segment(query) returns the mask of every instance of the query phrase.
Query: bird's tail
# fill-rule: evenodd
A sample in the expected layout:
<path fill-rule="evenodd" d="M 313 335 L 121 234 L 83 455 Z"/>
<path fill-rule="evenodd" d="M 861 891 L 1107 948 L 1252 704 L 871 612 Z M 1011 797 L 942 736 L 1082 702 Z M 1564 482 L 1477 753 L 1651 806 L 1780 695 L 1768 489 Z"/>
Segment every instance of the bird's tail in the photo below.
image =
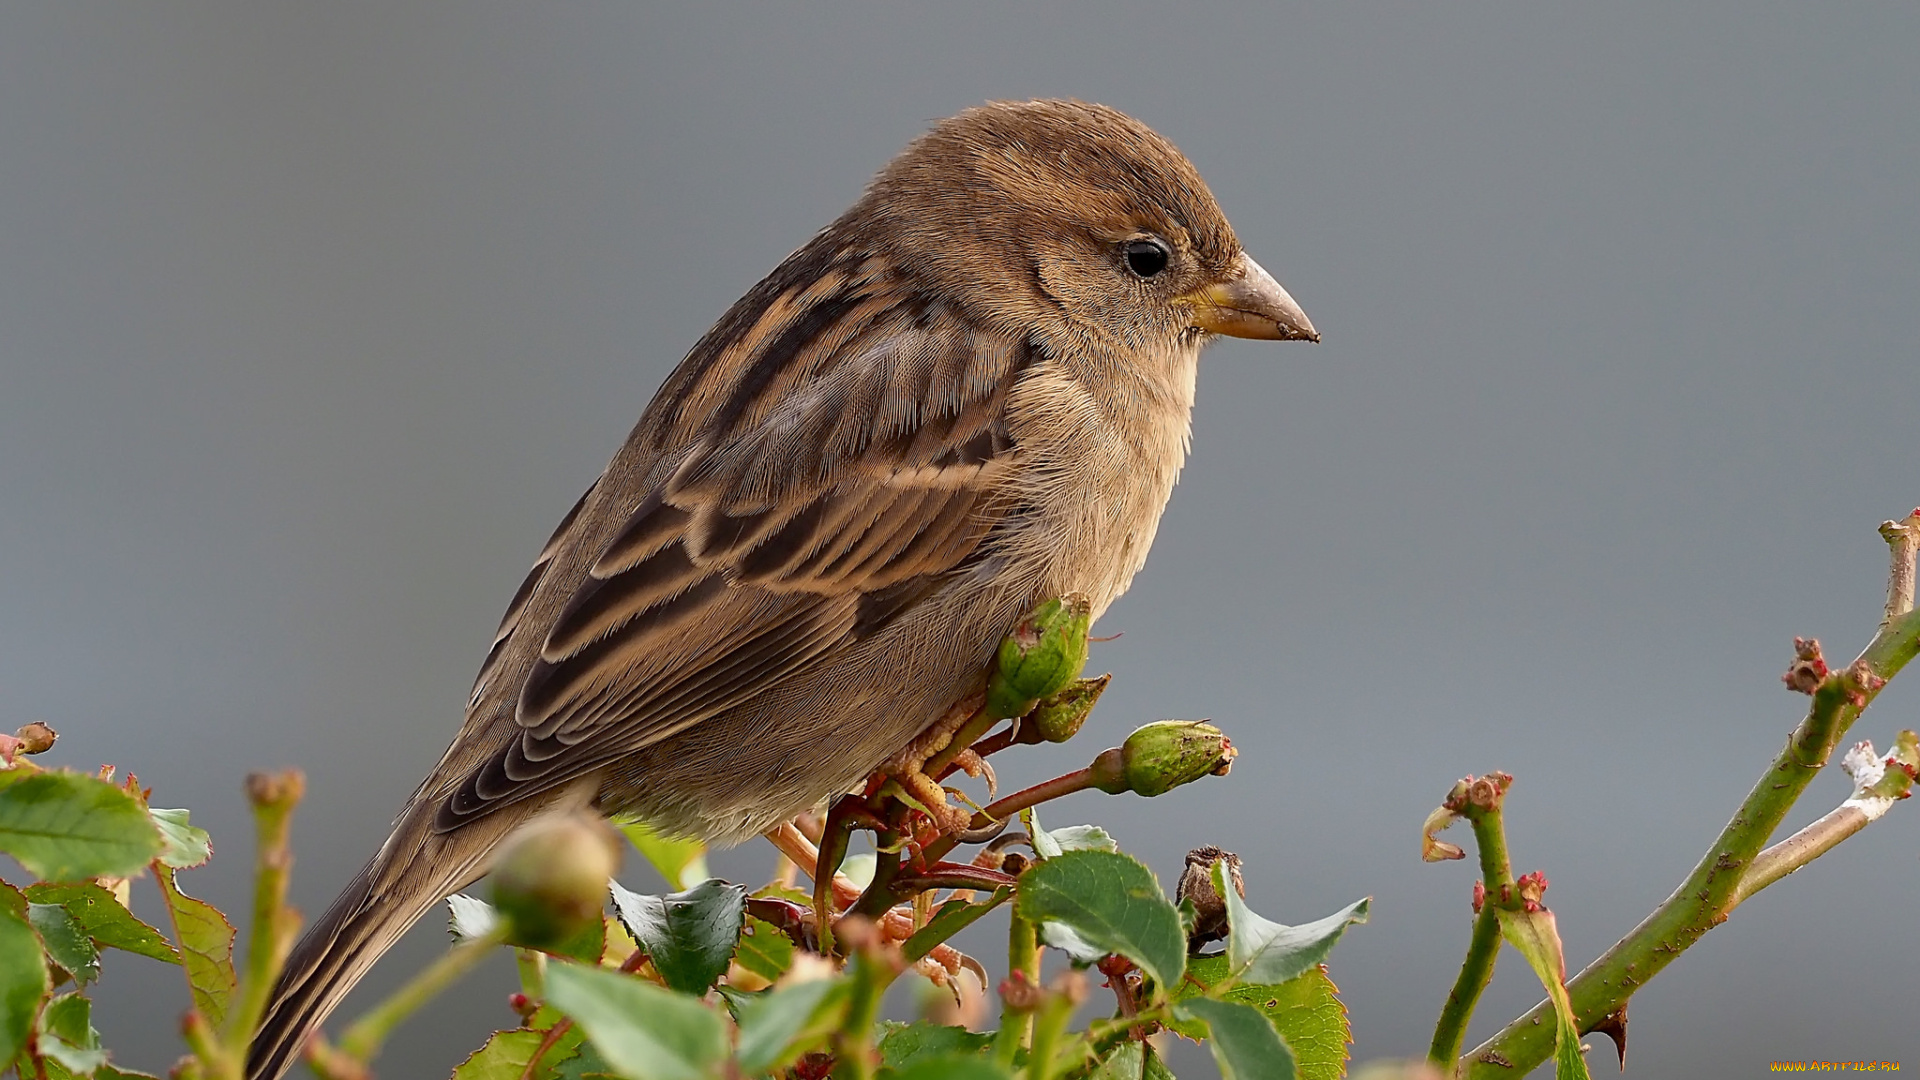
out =
<path fill-rule="evenodd" d="M 404 813 L 390 839 L 305 933 L 290 954 L 247 1056 L 247 1080 L 273 1080 L 285 1073 L 311 1035 L 374 964 L 417 920 L 444 897 L 480 878 L 502 836 L 527 815 L 510 813 L 490 815 L 449 834 L 434 834 L 428 809 L 417 802 Z"/>

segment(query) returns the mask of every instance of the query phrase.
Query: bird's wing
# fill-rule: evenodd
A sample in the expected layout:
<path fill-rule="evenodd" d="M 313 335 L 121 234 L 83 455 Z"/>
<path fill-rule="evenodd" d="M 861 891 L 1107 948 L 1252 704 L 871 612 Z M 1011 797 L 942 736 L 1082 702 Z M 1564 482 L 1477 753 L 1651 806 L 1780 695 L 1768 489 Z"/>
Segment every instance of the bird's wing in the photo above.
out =
<path fill-rule="evenodd" d="M 671 378 L 632 437 L 655 442 L 671 469 L 567 583 L 542 580 L 571 541 L 580 508 L 563 523 L 505 621 L 493 665 L 508 637 L 537 633 L 540 645 L 513 706 L 519 736 L 474 769 L 439 810 L 436 823 L 443 831 L 660 740 L 750 697 L 825 654 L 877 631 L 935 589 L 1013 508 L 1008 483 L 1017 453 L 1006 425 L 1006 398 L 1034 355 L 1025 341 L 989 332 L 930 301 L 869 296 L 843 274 L 832 289 L 796 289 L 761 299 L 758 317 L 730 316 Z M 547 626 L 520 625 L 529 597 L 552 586 L 569 591 Z"/>

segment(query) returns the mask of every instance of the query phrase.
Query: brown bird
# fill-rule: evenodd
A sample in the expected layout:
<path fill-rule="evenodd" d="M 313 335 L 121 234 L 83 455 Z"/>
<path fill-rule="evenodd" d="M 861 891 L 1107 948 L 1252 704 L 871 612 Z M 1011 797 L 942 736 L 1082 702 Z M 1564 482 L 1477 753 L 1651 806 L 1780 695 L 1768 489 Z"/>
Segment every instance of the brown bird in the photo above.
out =
<path fill-rule="evenodd" d="M 251 1053 L 249 1076 L 274 1078 L 376 958 L 437 901 L 484 874 L 501 839 L 534 816 L 579 805 L 636 814 L 667 831 L 726 843 L 752 836 L 858 783 L 983 682 L 997 643 L 1041 599 L 1084 592 L 1096 617 L 1126 588 L 1144 560 L 1187 450 L 1198 353 L 1212 336 L 1318 340 L 1310 321 L 1282 288 L 1243 251 L 1200 175 L 1173 145 L 1135 120 L 1098 104 L 1040 101 L 988 104 L 939 123 L 878 174 L 861 199 L 735 303 L 671 374 L 609 466 L 561 523 L 510 604 L 474 685 L 462 731 L 401 812 L 391 837 L 294 949 Z"/>

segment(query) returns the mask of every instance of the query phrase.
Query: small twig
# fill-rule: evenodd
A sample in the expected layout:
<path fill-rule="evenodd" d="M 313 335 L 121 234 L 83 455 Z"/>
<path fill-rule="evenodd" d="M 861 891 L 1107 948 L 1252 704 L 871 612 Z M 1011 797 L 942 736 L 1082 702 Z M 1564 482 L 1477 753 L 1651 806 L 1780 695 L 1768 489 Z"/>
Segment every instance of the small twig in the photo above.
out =
<path fill-rule="evenodd" d="M 505 939 L 504 925 L 482 936 L 465 941 L 449 950 L 349 1027 L 337 1044 L 338 1052 L 365 1063 L 376 1054 L 394 1027 L 474 967 Z"/>
<path fill-rule="evenodd" d="M 1883 628 L 1896 618 L 1914 609 L 1915 600 L 1916 561 L 1920 556 L 1920 507 L 1900 521 L 1885 521 L 1879 528 L 1890 547 L 1891 563 L 1887 600 L 1882 623 Z"/>
<path fill-rule="evenodd" d="M 229 1011 L 223 1041 L 235 1076 L 260 1020 L 298 928 L 299 916 L 285 904 L 293 858 L 289 842 L 291 815 L 304 793 L 304 775 L 296 769 L 274 774 L 254 773 L 247 778 L 246 791 L 253 810 L 257 832 L 255 886 L 246 968 L 237 996 L 237 1006 Z"/>
<path fill-rule="evenodd" d="M 1010 819 L 1026 809 L 1044 802 L 1094 787 L 1095 777 L 1092 768 L 1085 768 L 1051 779 L 1011 794 L 990 804 L 975 814 L 969 824 L 969 829 L 980 829 L 992 824 Z M 931 861 L 940 859 L 959 842 L 958 837 L 949 835 L 929 845 L 924 852 L 924 858 Z"/>
<path fill-rule="evenodd" d="M 1457 784 L 1444 803 L 1444 809 L 1467 819 L 1473 827 L 1483 875 L 1475 890 L 1475 918 L 1469 944 L 1461 969 L 1437 1022 L 1428 1057 L 1429 1063 L 1445 1071 L 1459 1055 L 1469 1022 L 1493 974 L 1502 938 L 1495 907 L 1512 892 L 1513 879 L 1503 824 L 1503 799 L 1513 777 L 1496 771 L 1480 778 L 1467 777 Z"/>
<path fill-rule="evenodd" d="M 1833 811 L 1758 854 L 1722 912 L 1729 913 L 1751 896 L 1816 859 L 1881 816 L 1897 801 L 1909 797 L 1920 762 L 1915 733 L 1907 730 L 1900 735 L 1894 751 L 1884 761 L 1875 753 L 1871 742 L 1861 742 L 1842 761 L 1857 783 L 1854 793 Z"/>
<path fill-rule="evenodd" d="M 1887 609 L 1908 608 L 1889 617 L 1853 665 L 1841 672 L 1827 672 L 1823 661 L 1817 663 L 1819 678 L 1804 688 L 1813 694 L 1809 711 L 1769 770 L 1761 776 L 1723 831 L 1682 884 L 1643 921 L 1566 984 L 1581 1031 L 1591 1030 L 1640 987 L 1725 917 L 1741 883 L 1766 842 L 1828 758 L 1835 746 L 1881 688 L 1920 652 L 1920 614 L 1910 609 L 1916 545 L 1903 541 L 1895 543 Z M 1544 1000 L 1463 1058 L 1466 1075 L 1476 1078 L 1512 1078 L 1534 1068 L 1552 1054 L 1556 1029 L 1547 1019 L 1552 1005 Z M 1813 657 L 1798 660 L 1788 679 L 1816 667 L 1817 646 L 1808 641 Z"/>

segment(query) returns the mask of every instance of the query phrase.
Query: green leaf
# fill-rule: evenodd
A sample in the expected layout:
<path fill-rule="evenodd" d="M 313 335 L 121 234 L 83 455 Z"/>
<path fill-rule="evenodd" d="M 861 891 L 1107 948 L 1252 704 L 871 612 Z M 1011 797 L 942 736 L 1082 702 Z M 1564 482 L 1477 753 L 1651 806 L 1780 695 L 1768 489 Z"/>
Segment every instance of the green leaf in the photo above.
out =
<path fill-rule="evenodd" d="M 105 1062 L 108 1054 L 100 1046 L 98 1033 L 90 1024 L 90 1000 L 77 993 L 70 993 L 54 998 L 42 1012 L 40 1033 L 36 1040 L 36 1047 L 40 1054 L 57 1062 L 74 1076 L 92 1076 Z"/>
<path fill-rule="evenodd" d="M 215 1029 L 224 1023 L 226 1009 L 237 982 L 232 956 L 235 931 L 224 915 L 211 905 L 186 895 L 177 888 L 172 869 L 156 862 L 154 869 L 156 881 L 168 906 L 195 1007 Z"/>
<path fill-rule="evenodd" d="M 79 883 L 41 883 L 30 886 L 24 892 L 33 902 L 62 905 L 92 940 L 100 946 L 120 949 L 165 962 L 180 964 L 179 954 L 158 930 L 139 919 L 123 906 L 113 892 L 94 882 Z"/>
<path fill-rule="evenodd" d="M 16 914 L 11 905 L 0 906 L 0 1062 L 11 1062 L 26 1043 L 41 999 L 48 989 L 48 973 L 40 942 L 23 914 Z"/>
<path fill-rule="evenodd" d="M 495 931 L 499 923 L 499 916 L 493 906 L 485 901 L 469 895 L 456 893 L 447 897 L 445 901 L 449 910 L 449 936 L 455 944 L 486 937 Z"/>
<path fill-rule="evenodd" d="M 642 855 L 666 880 L 670 886 L 684 890 L 710 877 L 705 857 L 706 847 L 701 841 L 671 838 L 662 835 L 642 821 L 617 821 L 616 825 Z"/>
<path fill-rule="evenodd" d="M 1088 1080 L 1175 1080 L 1174 1076 L 1149 1045 L 1134 1040 L 1124 1043 L 1100 1063 Z"/>
<path fill-rule="evenodd" d="M 680 995 L 634 977 L 607 970 L 563 962 L 550 965 L 547 980 L 548 1002 L 575 1020 L 602 1055 L 621 1075 L 637 1080 L 704 1080 L 719 1075 L 728 1051 L 723 1018 L 691 997 Z"/>
<path fill-rule="evenodd" d="M 1043 924 L 1043 933 L 1056 924 L 1099 951 L 1122 954 L 1135 963 L 1162 988 L 1175 986 L 1183 969 L 1187 948 L 1176 909 L 1166 898 L 1149 869 L 1126 854 L 1076 850 L 1031 866 L 1021 876 L 1015 905 L 1021 917 Z M 1050 934 L 1049 944 L 1062 939 Z"/>
<path fill-rule="evenodd" d="M 1298 1077 L 1294 1057 L 1269 1020 L 1252 1006 L 1234 1002 L 1194 997 L 1175 1006 L 1176 1016 L 1204 1021 L 1209 1029 L 1209 1045 L 1224 1080 L 1263 1080 Z"/>
<path fill-rule="evenodd" d="M 936 947 L 999 906 L 1014 894 L 1011 886 L 1001 886 L 981 902 L 954 900 L 943 903 L 924 926 L 908 938 L 902 945 L 903 954 L 909 963 L 918 961 Z"/>
<path fill-rule="evenodd" d="M 1173 996 L 1176 1002 L 1205 995 L 1254 1007 L 1269 1019 L 1295 1054 L 1300 1080 L 1340 1080 L 1344 1077 L 1352 1036 L 1346 1009 L 1324 966 L 1318 966 L 1280 985 L 1233 984 L 1222 994 L 1213 989 L 1229 981 L 1229 962 L 1224 953 L 1189 959 L 1186 974 Z M 1206 1038 L 1205 1026 L 1193 1021 L 1177 1019 L 1169 1026 L 1178 1033 L 1197 1040 Z"/>
<path fill-rule="evenodd" d="M 453 1070 L 452 1080 L 520 1080 L 548 1033 L 540 1030 L 495 1031 L 487 1042 Z"/>
<path fill-rule="evenodd" d="M 1523 954 L 1548 993 L 1556 1015 L 1555 1080 L 1591 1080 L 1580 1047 L 1580 1033 L 1565 983 L 1564 958 L 1556 920 L 1551 911 L 1541 908 L 1535 911 L 1514 910 L 1502 907 L 1496 909 L 1503 936 Z"/>
<path fill-rule="evenodd" d="M 1102 828 L 1092 825 L 1074 825 L 1051 831 L 1041 828 L 1037 812 L 1033 807 L 1021 812 L 1022 821 L 1029 835 L 1035 854 L 1043 859 L 1056 857 L 1068 851 L 1087 850 L 1118 852 L 1117 842 Z"/>
<path fill-rule="evenodd" d="M 1216 891 L 1226 900 L 1230 931 L 1227 954 L 1236 978 L 1251 983 L 1272 985 L 1286 982 L 1324 961 L 1348 925 L 1367 921 L 1370 898 L 1364 898 L 1325 918 L 1297 926 L 1287 926 L 1264 919 L 1253 912 L 1226 881 L 1224 864 L 1216 861 L 1212 870 Z"/>
<path fill-rule="evenodd" d="M 749 915 L 745 919 L 734 960 L 744 969 L 771 981 L 780 978 L 791 966 L 794 953 L 794 944 L 777 926 Z"/>
<path fill-rule="evenodd" d="M 98 951 L 93 942 L 63 906 L 34 903 L 29 905 L 28 920 L 40 937 L 49 959 L 72 976 L 77 984 L 83 985 L 98 978 L 100 970 Z"/>
<path fill-rule="evenodd" d="M 739 1071 L 746 1076 L 759 1076 L 783 1068 L 824 1044 L 844 1017 L 850 983 L 842 979 L 819 979 L 776 988 L 747 1002 L 739 1010 L 739 1034 L 736 1055 Z"/>
<path fill-rule="evenodd" d="M 72 772 L 43 772 L 0 786 L 0 850 L 12 855 L 34 875 L 44 880 L 69 881 L 105 876 L 122 877 L 136 873 L 162 849 L 159 833 L 140 802 L 121 788 L 94 777 Z"/>
<path fill-rule="evenodd" d="M 1011 1080 L 1011 1074 L 993 1059 L 983 1054 L 965 1055 L 930 1055 L 918 1058 L 902 1069 L 883 1069 L 880 1074 L 883 1080 Z"/>
<path fill-rule="evenodd" d="M 100 1067 L 94 1074 L 94 1080 L 159 1080 L 155 1075 L 135 1070 L 119 1068 L 109 1063 Z"/>
<path fill-rule="evenodd" d="M 175 869 L 199 867 L 209 861 L 212 853 L 209 832 L 189 824 L 189 811 L 185 809 L 160 809 L 150 808 L 148 812 L 162 837 L 163 849 L 159 857 L 164 864 Z"/>
<path fill-rule="evenodd" d="M 942 1025 L 923 1021 L 910 1024 L 889 1024 L 878 1044 L 885 1066 L 900 1069 L 928 1057 L 954 1057 L 981 1053 L 993 1044 L 994 1036 L 990 1033 L 976 1033 L 963 1027 Z"/>
<path fill-rule="evenodd" d="M 685 891 L 658 898 L 631 892 L 615 882 L 610 884 L 617 916 L 671 989 L 696 995 L 704 993 L 726 970 L 739 940 L 745 917 L 746 888 L 712 879 Z"/>

